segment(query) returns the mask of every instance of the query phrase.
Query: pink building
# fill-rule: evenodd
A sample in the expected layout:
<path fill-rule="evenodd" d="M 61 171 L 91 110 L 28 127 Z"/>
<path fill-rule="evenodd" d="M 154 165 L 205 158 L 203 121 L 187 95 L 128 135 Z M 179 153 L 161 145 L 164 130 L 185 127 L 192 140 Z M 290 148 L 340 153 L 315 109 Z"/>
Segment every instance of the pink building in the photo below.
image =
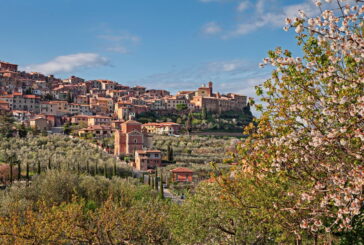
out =
<path fill-rule="evenodd" d="M 193 178 L 193 171 L 187 168 L 179 167 L 170 171 L 172 174 L 172 180 L 175 182 L 192 182 Z"/>
<path fill-rule="evenodd" d="M 142 124 L 133 120 L 129 120 L 121 124 L 121 130 L 115 130 L 115 145 L 114 154 L 117 156 L 121 154 L 134 154 L 136 151 L 141 150 L 149 145 L 148 137 L 146 133 L 142 131 Z"/>

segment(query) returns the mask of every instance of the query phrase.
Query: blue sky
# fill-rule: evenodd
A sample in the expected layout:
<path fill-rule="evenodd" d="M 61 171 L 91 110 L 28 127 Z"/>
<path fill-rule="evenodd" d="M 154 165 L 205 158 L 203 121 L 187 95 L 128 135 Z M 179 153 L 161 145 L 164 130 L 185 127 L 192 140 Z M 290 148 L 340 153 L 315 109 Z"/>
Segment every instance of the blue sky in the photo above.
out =
<path fill-rule="evenodd" d="M 19 64 L 22 69 L 52 74 L 62 78 L 74 75 L 89 79 L 108 79 L 129 85 L 139 84 L 151 88 L 164 88 L 174 92 L 184 89 L 190 89 L 212 80 L 217 90 L 224 92 L 238 92 L 252 96 L 255 85 L 264 81 L 269 76 L 269 69 L 259 69 L 258 64 L 266 55 L 267 51 L 277 46 L 281 46 L 297 52 L 293 31 L 287 32 L 282 31 L 284 15 L 293 16 L 299 8 L 314 12 L 311 0 L 154 0 L 14 0 L 8 1 L 0 0 L 2 31 L 0 38 L 0 59 Z"/>

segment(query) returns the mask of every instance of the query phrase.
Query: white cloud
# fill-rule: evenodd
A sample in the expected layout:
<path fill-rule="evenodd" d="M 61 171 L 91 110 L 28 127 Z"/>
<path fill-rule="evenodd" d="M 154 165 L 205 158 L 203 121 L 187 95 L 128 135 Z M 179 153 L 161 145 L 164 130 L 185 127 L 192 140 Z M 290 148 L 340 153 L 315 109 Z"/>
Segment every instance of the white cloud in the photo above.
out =
<path fill-rule="evenodd" d="M 210 23 L 207 23 L 203 26 L 202 31 L 204 34 L 209 35 L 213 35 L 221 32 L 222 30 L 222 29 L 217 23 L 213 22 L 208 22 Z"/>
<path fill-rule="evenodd" d="M 94 67 L 107 65 L 108 63 L 107 58 L 103 57 L 98 54 L 94 53 L 77 53 L 79 54 L 74 54 L 62 56 L 59 56 L 45 63 L 40 64 L 28 65 L 23 69 L 30 72 L 39 72 L 47 75 L 51 74 L 55 74 L 71 72 L 77 70 L 77 69 Z"/>
<path fill-rule="evenodd" d="M 237 7 L 237 11 L 240 12 L 242 12 L 249 8 L 250 4 L 250 2 L 248 1 L 243 1 L 239 3 Z"/>

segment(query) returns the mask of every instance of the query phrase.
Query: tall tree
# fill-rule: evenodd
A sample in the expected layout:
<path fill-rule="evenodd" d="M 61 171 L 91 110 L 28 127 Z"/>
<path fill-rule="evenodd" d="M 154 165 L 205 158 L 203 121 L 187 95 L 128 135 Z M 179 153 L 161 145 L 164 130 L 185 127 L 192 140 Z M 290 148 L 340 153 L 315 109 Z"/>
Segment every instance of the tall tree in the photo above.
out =
<path fill-rule="evenodd" d="M 192 130 L 192 124 L 193 116 L 191 111 L 190 111 L 187 118 L 185 125 L 186 131 L 188 135 Z"/>
<path fill-rule="evenodd" d="M 297 38 L 304 57 L 294 57 L 290 51 L 279 48 L 269 53 L 262 66 L 270 64 L 275 67 L 271 78 L 255 89 L 267 106 L 260 105 L 256 106 L 262 113 L 257 126 L 251 125 L 246 128 L 246 133 L 251 135 L 239 146 L 241 166 L 219 181 L 225 189 L 225 198 L 230 200 L 245 212 L 254 212 L 258 215 L 264 214 L 268 223 L 279 217 L 280 221 L 275 223 L 286 237 L 294 236 L 299 244 L 304 238 L 313 243 L 328 242 L 333 233 L 353 230 L 352 221 L 362 213 L 364 197 L 363 186 L 364 174 L 363 170 L 364 162 L 363 154 L 364 92 L 363 76 L 364 72 L 364 39 L 363 24 L 364 10 L 363 1 L 349 2 L 344 5 L 338 0 L 335 9 L 325 9 L 320 1 L 315 2 L 322 10 L 317 17 L 308 17 L 303 11 L 299 12 L 298 17 L 285 19 L 288 26 L 284 29 L 294 28 L 297 33 Z"/>
<path fill-rule="evenodd" d="M 13 136 L 14 130 L 14 119 L 9 113 L 5 113 L 7 114 L 0 115 L 0 136 L 8 138 Z"/>
<path fill-rule="evenodd" d="M 169 162 L 173 162 L 174 158 L 173 153 L 173 149 L 171 145 L 169 144 L 167 148 L 167 159 Z"/>
<path fill-rule="evenodd" d="M 201 113 L 201 118 L 202 120 L 206 120 L 207 118 L 207 112 L 205 107 L 203 107 Z"/>
<path fill-rule="evenodd" d="M 154 187 L 157 191 L 158 189 L 158 170 L 156 167 L 155 174 L 155 178 Z"/>
<path fill-rule="evenodd" d="M 159 189 L 160 193 L 160 198 L 164 199 L 164 194 L 163 179 L 163 174 L 161 170 L 160 175 L 160 191 Z"/>

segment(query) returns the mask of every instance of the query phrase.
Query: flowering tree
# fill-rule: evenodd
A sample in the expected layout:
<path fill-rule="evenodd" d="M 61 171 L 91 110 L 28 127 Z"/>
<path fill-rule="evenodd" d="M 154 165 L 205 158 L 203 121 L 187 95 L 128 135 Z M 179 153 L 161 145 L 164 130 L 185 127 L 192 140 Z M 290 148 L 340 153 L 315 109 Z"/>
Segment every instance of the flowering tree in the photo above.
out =
<path fill-rule="evenodd" d="M 363 207 L 364 163 L 363 157 L 364 143 L 364 1 L 353 1 L 337 0 L 334 7 L 330 0 L 325 0 L 331 4 L 325 5 L 320 1 L 315 1 L 321 13 L 316 17 L 308 17 L 303 11 L 299 11 L 299 17 L 286 19 L 285 31 L 294 28 L 297 34 L 298 44 L 304 53 L 303 57 L 294 57 L 290 51 L 279 48 L 269 52 L 269 57 L 264 59 L 262 66 L 271 65 L 275 67 L 271 78 L 262 85 L 257 87 L 257 94 L 262 96 L 262 100 L 267 106 L 256 105 L 262 114 L 257 127 L 250 126 L 245 129 L 251 135 L 240 147 L 241 165 L 220 183 L 225 187 L 227 197 L 238 205 L 254 210 L 258 210 L 257 215 L 265 214 L 269 217 L 279 218 L 280 225 L 287 231 L 293 233 L 299 241 L 305 236 L 312 236 L 315 240 L 333 233 L 352 229 L 352 219 L 360 214 Z M 331 8 L 324 11 L 323 6 Z"/>

